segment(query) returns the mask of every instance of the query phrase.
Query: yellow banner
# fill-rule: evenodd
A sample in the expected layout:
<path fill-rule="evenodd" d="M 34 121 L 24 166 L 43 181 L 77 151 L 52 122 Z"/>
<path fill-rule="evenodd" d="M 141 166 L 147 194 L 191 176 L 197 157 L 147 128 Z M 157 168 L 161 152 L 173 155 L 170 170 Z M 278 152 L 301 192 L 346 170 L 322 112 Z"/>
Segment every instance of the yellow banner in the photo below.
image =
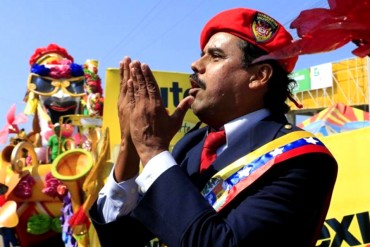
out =
<path fill-rule="evenodd" d="M 365 247 L 370 246 L 370 221 L 369 217 L 370 205 L 370 154 L 369 150 L 370 136 L 370 127 L 357 130 L 336 134 L 321 138 L 336 158 L 338 162 L 338 176 L 328 214 L 325 221 L 321 239 L 317 242 L 316 246 L 325 247 L 346 247 L 350 246 Z"/>

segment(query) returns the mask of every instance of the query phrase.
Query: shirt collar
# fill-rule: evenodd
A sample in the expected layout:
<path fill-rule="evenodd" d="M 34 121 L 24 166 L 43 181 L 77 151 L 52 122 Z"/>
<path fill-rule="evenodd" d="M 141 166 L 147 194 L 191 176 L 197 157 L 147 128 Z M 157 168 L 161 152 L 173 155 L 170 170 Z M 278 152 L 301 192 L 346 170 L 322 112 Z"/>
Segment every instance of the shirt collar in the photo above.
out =
<path fill-rule="evenodd" d="M 251 128 L 254 124 L 270 115 L 270 111 L 264 108 L 251 113 L 247 114 L 237 118 L 228 123 L 224 125 L 227 141 L 228 143 L 229 138 L 234 139 L 236 135 L 238 135 L 240 129 L 246 130 L 247 129 Z"/>

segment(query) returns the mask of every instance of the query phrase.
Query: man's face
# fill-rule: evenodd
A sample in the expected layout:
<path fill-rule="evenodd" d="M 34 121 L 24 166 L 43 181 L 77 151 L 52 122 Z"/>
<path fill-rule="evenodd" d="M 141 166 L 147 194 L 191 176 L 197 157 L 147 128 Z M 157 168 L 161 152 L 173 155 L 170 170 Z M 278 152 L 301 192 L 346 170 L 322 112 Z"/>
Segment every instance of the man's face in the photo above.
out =
<path fill-rule="evenodd" d="M 253 74 L 253 69 L 247 69 L 243 68 L 243 53 L 238 44 L 240 40 L 238 37 L 224 32 L 220 32 L 213 35 L 209 40 L 202 53 L 201 58 L 192 63 L 192 68 L 195 73 L 197 78 L 193 78 L 192 83 L 193 88 L 189 93 L 194 97 L 194 101 L 192 105 L 193 112 L 204 122 L 214 127 L 219 127 L 231 120 L 247 113 L 251 111 L 250 103 L 254 100 L 249 85 L 250 78 Z"/>

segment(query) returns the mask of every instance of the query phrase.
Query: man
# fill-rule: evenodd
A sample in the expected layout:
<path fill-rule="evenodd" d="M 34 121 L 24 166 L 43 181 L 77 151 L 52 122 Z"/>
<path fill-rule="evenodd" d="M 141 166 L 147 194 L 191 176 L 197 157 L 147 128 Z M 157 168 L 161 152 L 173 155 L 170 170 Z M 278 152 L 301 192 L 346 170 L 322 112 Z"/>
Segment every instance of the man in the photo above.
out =
<path fill-rule="evenodd" d="M 102 246 L 144 246 L 151 238 L 156 237 L 167 246 L 284 246 L 299 247 L 314 246 L 326 215 L 337 173 L 337 165 L 335 160 L 319 140 L 289 124 L 284 115 L 289 109 L 285 102 L 290 95 L 291 81 L 288 76 L 294 67 L 297 57 L 284 60 L 253 63 L 254 59 L 289 44 L 292 40 L 290 34 L 276 21 L 263 13 L 251 9 L 237 8 L 219 13 L 206 24 L 201 34 L 200 43 L 202 51 L 201 57 L 192 64 L 191 89 L 188 97 L 182 100 L 173 114 L 169 116 L 162 104 L 155 78 L 147 65 L 126 57 L 121 64 L 121 89 L 118 105 L 122 141 L 119 156 L 107 183 L 101 192 L 98 200 L 90 212 Z M 226 142 L 217 149 L 217 158 L 209 167 L 201 168 L 201 151 L 206 138 L 219 129 L 226 131 Z M 189 107 L 207 127 L 192 130 L 176 144 L 172 153 L 168 151 L 171 139 L 179 128 Z M 139 176 L 139 159 L 142 163 L 143 169 Z"/>
<path fill-rule="evenodd" d="M 50 162 L 53 162 L 59 154 L 60 154 L 63 143 L 65 139 L 65 137 L 60 135 L 61 127 L 59 123 L 55 123 L 53 127 L 54 134 L 48 139 L 48 145 L 50 157 Z"/>

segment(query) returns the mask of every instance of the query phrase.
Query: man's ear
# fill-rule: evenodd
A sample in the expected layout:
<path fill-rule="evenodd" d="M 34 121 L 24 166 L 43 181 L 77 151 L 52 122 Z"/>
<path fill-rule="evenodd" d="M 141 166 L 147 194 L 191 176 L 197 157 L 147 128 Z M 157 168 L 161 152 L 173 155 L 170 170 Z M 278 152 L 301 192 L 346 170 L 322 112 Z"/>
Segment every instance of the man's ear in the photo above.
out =
<path fill-rule="evenodd" d="M 252 67 L 254 68 L 253 70 L 254 74 L 252 76 L 251 74 L 249 86 L 252 89 L 256 89 L 267 86 L 267 84 L 272 75 L 273 71 L 273 69 L 271 65 L 267 63 L 262 63 L 264 64 L 257 64 Z"/>

